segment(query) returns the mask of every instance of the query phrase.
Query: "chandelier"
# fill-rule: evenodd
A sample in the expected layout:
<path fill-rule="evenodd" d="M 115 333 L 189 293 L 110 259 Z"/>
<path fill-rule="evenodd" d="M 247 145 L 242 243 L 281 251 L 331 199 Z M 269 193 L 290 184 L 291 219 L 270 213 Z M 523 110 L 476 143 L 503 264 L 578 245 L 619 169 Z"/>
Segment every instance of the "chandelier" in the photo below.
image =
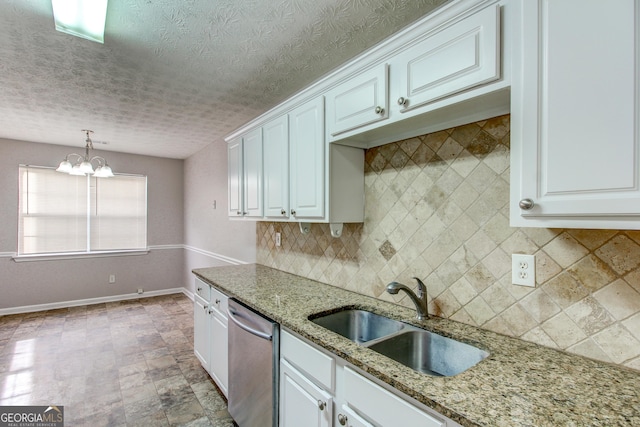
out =
<path fill-rule="evenodd" d="M 113 177 L 114 175 L 111 169 L 104 158 L 100 156 L 89 157 L 89 150 L 93 150 L 93 144 L 90 135 L 94 131 L 84 129 L 81 131 L 86 134 L 85 156 L 75 153 L 68 154 L 60 164 L 56 170 L 57 171 L 79 176 L 91 175 L 103 178 Z M 92 164 L 95 161 L 97 165 L 95 172 Z M 75 165 L 70 161 L 72 158 L 75 162 Z"/>

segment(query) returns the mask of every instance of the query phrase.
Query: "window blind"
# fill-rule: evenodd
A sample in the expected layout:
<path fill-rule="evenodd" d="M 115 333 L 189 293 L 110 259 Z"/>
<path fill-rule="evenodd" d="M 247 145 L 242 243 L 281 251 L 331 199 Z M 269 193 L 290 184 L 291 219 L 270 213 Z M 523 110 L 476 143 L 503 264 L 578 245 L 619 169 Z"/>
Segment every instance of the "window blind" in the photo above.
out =
<path fill-rule="evenodd" d="M 53 169 L 20 165 L 19 170 L 19 201 L 18 254 L 34 254 L 146 249 L 147 223 L 146 177 L 137 175 L 119 175 L 109 178 L 97 178 L 89 176 L 73 176 L 57 172 Z"/>

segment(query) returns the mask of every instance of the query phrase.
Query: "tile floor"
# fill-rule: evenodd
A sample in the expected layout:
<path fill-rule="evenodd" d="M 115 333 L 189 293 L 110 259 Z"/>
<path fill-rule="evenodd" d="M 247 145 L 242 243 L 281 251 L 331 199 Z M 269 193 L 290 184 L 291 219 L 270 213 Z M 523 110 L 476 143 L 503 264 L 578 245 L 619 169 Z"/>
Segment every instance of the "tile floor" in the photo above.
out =
<path fill-rule="evenodd" d="M 226 402 L 193 353 L 193 302 L 181 294 L 14 315 L 0 316 L 0 406 L 17 405 L 64 405 L 65 426 L 234 426 L 226 408 Z"/>

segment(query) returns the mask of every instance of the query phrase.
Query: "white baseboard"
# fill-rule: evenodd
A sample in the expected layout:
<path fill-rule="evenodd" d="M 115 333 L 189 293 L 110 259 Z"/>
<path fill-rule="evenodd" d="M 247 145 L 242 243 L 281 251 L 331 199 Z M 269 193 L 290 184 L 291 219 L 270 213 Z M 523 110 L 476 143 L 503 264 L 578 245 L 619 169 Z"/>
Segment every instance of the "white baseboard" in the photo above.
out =
<path fill-rule="evenodd" d="M 95 304 L 108 302 L 112 302 L 143 298 L 182 293 L 192 300 L 194 297 L 192 292 L 183 287 L 181 288 L 173 288 L 154 291 L 146 291 L 141 294 L 135 293 L 85 299 L 33 305 L 0 309 L 0 316 L 7 315 L 43 311 L 64 308 Z"/>

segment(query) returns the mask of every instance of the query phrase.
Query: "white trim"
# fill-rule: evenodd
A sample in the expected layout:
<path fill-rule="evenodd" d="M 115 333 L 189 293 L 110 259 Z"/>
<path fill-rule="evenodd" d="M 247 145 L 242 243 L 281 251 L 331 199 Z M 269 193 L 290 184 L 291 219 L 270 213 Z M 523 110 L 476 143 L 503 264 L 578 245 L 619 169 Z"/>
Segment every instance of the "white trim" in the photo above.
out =
<path fill-rule="evenodd" d="M 0 252 L 0 258 L 11 258 L 15 256 L 17 254 L 14 252 Z"/>
<path fill-rule="evenodd" d="M 149 245 L 148 248 L 149 251 L 161 250 L 170 249 L 185 249 L 185 245 L 181 244 L 171 244 L 169 245 Z"/>
<path fill-rule="evenodd" d="M 15 262 L 49 261 L 56 260 L 81 259 L 86 259 L 108 257 L 135 256 L 148 254 L 149 249 L 145 249 L 143 250 L 131 250 L 111 251 L 89 252 L 61 253 L 42 254 L 24 255 L 20 255 L 14 254 L 12 257 Z"/>
<path fill-rule="evenodd" d="M 185 288 L 174 288 L 152 291 L 147 291 L 142 294 L 135 293 L 85 299 L 33 305 L 0 309 L 0 316 L 7 315 L 43 311 L 64 308 L 102 303 L 128 300 L 140 298 L 144 298 L 181 293 L 193 300 L 193 293 Z"/>
<path fill-rule="evenodd" d="M 190 251 L 203 255 L 234 265 L 238 265 L 249 264 L 248 262 L 243 261 L 228 257 L 208 251 L 194 247 L 186 245 L 184 245 L 184 249 Z"/>

